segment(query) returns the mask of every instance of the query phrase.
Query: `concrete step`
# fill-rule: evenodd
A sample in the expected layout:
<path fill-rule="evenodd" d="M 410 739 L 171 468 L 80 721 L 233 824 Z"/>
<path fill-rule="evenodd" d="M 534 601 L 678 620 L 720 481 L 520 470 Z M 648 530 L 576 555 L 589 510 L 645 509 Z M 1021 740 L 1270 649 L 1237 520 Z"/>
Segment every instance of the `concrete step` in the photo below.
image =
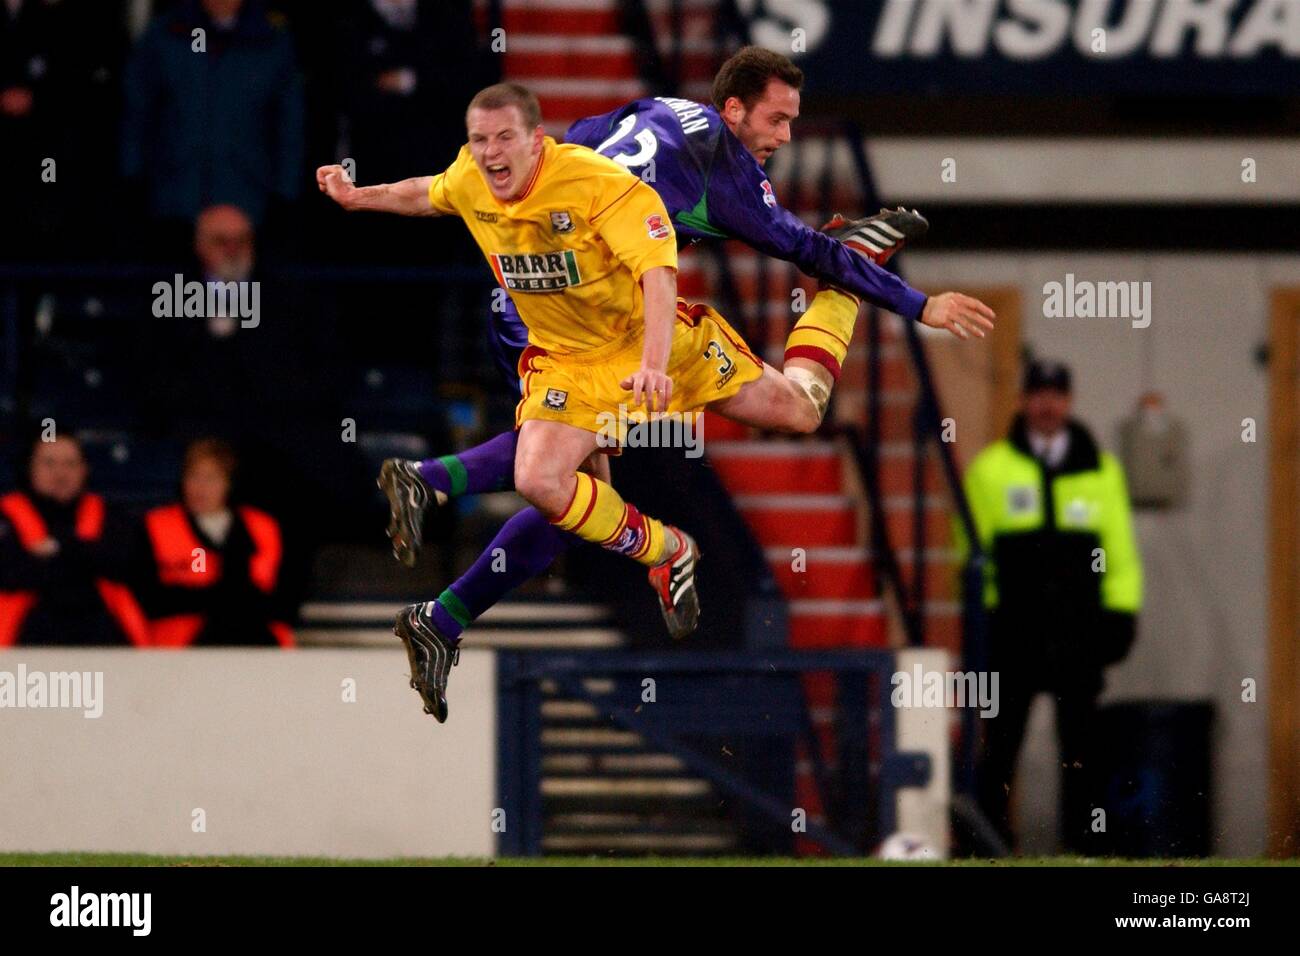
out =
<path fill-rule="evenodd" d="M 879 479 L 882 494 L 890 498 L 909 495 L 914 492 L 916 458 L 914 444 L 906 441 L 886 441 L 881 444 L 879 456 Z M 937 455 L 932 448 L 927 451 L 922 474 L 922 489 L 925 494 L 939 494 L 945 487 Z"/>
<path fill-rule="evenodd" d="M 884 507 L 890 540 L 895 549 L 912 548 L 916 543 L 913 532 L 913 499 L 910 493 L 888 496 L 884 499 Z M 950 546 L 952 542 L 952 522 L 949 502 L 946 496 L 933 495 L 925 498 L 923 504 L 924 547 L 929 548 Z"/>
<path fill-rule="evenodd" d="M 882 441 L 910 441 L 913 433 L 915 394 L 909 390 L 882 393 L 878 422 Z M 837 424 L 862 428 L 866 426 L 868 414 L 868 394 L 863 388 L 849 388 L 840 383 L 832 394 L 831 410 L 827 414 Z"/>
<path fill-rule="evenodd" d="M 663 799 L 696 798 L 706 795 L 710 792 L 710 784 L 703 779 L 671 777 L 612 778 L 601 776 L 574 777 L 545 776 L 540 784 L 543 797 L 556 797 L 598 799 L 613 799 L 626 797 Z"/>
<path fill-rule="evenodd" d="M 561 77 L 580 79 L 596 85 L 609 80 L 638 79 L 637 54 L 627 37 L 564 37 L 552 35 L 514 38 L 508 38 L 505 59 L 505 74 L 526 85 L 536 78 Z M 714 78 L 715 58 L 711 51 L 687 53 L 682 57 L 683 75 L 689 79 L 701 80 Z M 576 42 L 582 40 L 600 40 L 601 46 Z M 606 46 L 603 42 L 609 39 L 617 43 Z"/>
<path fill-rule="evenodd" d="M 507 649 L 530 648 L 613 648 L 625 645 L 625 638 L 617 626 L 609 608 L 584 602 L 540 601 L 505 601 L 495 606 L 471 624 L 464 634 L 475 646 Z M 389 646 L 397 643 L 392 631 L 394 619 L 404 605 L 430 599 L 430 595 L 412 595 L 403 600 L 385 601 L 309 601 L 300 608 L 301 626 L 294 632 L 303 646 Z"/>
<path fill-rule="evenodd" d="M 878 600 L 793 600 L 789 604 L 790 638 L 791 646 L 804 649 L 843 647 L 887 647 L 887 627 L 884 605 Z"/>
<path fill-rule="evenodd" d="M 770 547 L 765 549 L 765 556 L 787 598 L 864 598 L 877 596 L 872 587 L 874 557 L 870 549 L 854 546 L 841 548 L 815 548 L 806 550 L 798 565 L 792 548 Z M 954 559 L 947 550 L 932 548 L 925 558 L 926 592 L 927 599 L 955 600 L 958 595 L 958 569 Z M 905 577 L 910 577 L 912 569 L 912 553 L 910 549 L 900 549 L 897 554 Z M 796 570 L 801 565 L 805 570 Z"/>
<path fill-rule="evenodd" d="M 590 37 L 621 35 L 623 27 L 618 0 L 502 0 L 502 24 L 507 32 L 507 51 L 512 33 Z M 711 35 L 715 21 L 717 0 L 679 0 L 682 21 L 680 35 L 695 41 Z M 672 27 L 669 0 L 651 0 L 646 6 L 657 37 L 667 37 Z"/>
<path fill-rule="evenodd" d="M 887 353 L 882 352 L 880 367 L 880 378 L 882 386 L 885 390 L 915 393 L 917 386 L 910 360 L 901 348 Z M 870 385 L 869 362 L 866 350 L 850 350 L 842 363 L 839 385 L 845 388 L 866 388 Z"/>
<path fill-rule="evenodd" d="M 856 499 L 845 494 L 756 494 L 735 496 L 735 504 L 756 537 L 765 546 L 785 545 L 806 548 L 850 545 L 858 542 L 858 513 Z"/>
<path fill-rule="evenodd" d="M 710 462 L 728 490 L 734 495 L 775 493 L 790 494 L 808 493 L 837 494 L 843 490 L 843 468 L 838 450 L 831 442 L 743 441 L 715 441 L 706 444 L 706 451 Z"/>
<path fill-rule="evenodd" d="M 872 564 L 861 547 L 843 547 L 839 548 L 812 548 L 804 550 L 802 557 L 792 556 L 792 548 L 765 548 L 765 554 L 784 595 L 790 600 L 805 599 L 866 599 L 876 597 L 872 584 Z"/>

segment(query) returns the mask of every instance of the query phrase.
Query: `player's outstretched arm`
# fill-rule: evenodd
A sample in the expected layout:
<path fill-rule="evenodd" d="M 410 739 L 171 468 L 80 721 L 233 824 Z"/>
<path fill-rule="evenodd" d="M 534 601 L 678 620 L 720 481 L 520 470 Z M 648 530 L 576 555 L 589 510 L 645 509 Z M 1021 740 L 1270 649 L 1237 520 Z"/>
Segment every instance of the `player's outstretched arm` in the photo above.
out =
<path fill-rule="evenodd" d="M 982 338 L 993 329 L 996 316 L 991 308 L 977 299 L 957 292 L 946 292 L 927 298 L 920 320 L 924 325 L 934 328 L 945 329 L 957 337 L 966 340 L 973 335 Z"/>
<path fill-rule="evenodd" d="M 429 191 L 433 177 L 415 177 L 395 183 L 360 187 L 354 186 L 341 164 L 318 167 L 316 177 L 319 189 L 347 211 L 368 210 L 410 216 L 435 216 L 442 214 L 430 204 Z"/>
<path fill-rule="evenodd" d="M 644 297 L 645 331 L 641 367 L 637 372 L 620 382 L 620 386 L 633 392 L 632 408 L 640 406 L 643 400 L 651 412 L 666 411 L 672 394 L 672 380 L 666 372 L 671 351 L 677 292 L 676 270 L 666 265 L 646 270 L 641 279 Z"/>

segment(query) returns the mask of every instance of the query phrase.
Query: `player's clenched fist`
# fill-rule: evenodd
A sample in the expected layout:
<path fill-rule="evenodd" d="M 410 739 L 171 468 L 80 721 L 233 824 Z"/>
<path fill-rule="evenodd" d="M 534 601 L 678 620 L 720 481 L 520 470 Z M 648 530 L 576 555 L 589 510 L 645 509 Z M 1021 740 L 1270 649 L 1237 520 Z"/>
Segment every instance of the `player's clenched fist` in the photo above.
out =
<path fill-rule="evenodd" d="M 351 209 L 354 197 L 357 191 L 343 166 L 335 164 L 319 167 L 316 173 L 318 188 L 345 209 Z"/>
<path fill-rule="evenodd" d="M 961 339 L 968 339 L 972 333 L 982 339 L 986 332 L 993 329 L 996 316 L 992 309 L 975 298 L 954 292 L 946 292 L 928 298 L 921 316 L 921 322 L 928 327 L 946 329 Z"/>
<path fill-rule="evenodd" d="M 631 391 L 633 395 L 632 407 L 636 408 L 645 403 L 650 412 L 666 412 L 672 393 L 672 379 L 665 372 L 643 368 L 620 382 L 620 387 Z"/>

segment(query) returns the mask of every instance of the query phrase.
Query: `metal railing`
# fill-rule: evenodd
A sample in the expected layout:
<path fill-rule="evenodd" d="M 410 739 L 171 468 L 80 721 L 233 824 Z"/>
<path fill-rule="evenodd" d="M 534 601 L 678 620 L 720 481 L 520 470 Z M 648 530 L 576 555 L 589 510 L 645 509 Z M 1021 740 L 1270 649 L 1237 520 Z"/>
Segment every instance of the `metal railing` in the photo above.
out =
<path fill-rule="evenodd" d="M 543 703 L 549 699 L 576 700 L 592 707 L 609 725 L 632 734 L 654 752 L 671 755 L 687 773 L 704 780 L 754 820 L 766 839 L 778 845 L 794 841 L 790 793 L 773 793 L 763 780 L 789 780 L 794 742 L 802 743 L 812 757 L 815 792 L 827 818 L 824 824 L 808 818 L 801 835 L 833 855 L 860 856 L 896 829 L 898 790 L 927 784 L 933 768 L 927 752 L 898 750 L 895 709 L 888 704 L 891 675 L 898 669 L 894 652 L 879 650 L 784 652 L 501 652 L 497 658 L 499 760 L 497 788 L 506 823 L 497 850 L 503 856 L 543 853 L 547 814 L 544 789 Z M 839 682 L 838 767 L 834 773 L 818 761 L 819 751 L 800 676 L 828 672 Z M 645 704 L 642 692 L 648 678 L 659 688 L 657 701 Z M 836 799 L 846 791 L 862 795 L 875 813 L 864 819 L 861 799 Z"/>
<path fill-rule="evenodd" d="M 918 389 L 913 431 L 913 483 L 911 501 L 913 564 L 911 587 L 906 589 L 900 575 L 887 577 L 903 612 L 910 643 L 916 646 L 924 643 L 926 516 L 925 468 L 927 447 L 933 442 L 945 488 L 969 547 L 969 556 L 962 570 L 962 643 L 964 666 L 970 671 L 983 672 L 987 663 L 986 618 L 983 600 L 986 558 L 961 481 L 951 443 L 943 440 L 940 404 L 929 363 L 916 322 L 903 322 L 904 338 Z M 878 518 L 874 518 L 876 554 L 885 557 L 884 566 L 899 567 L 884 512 L 880 488 L 880 411 L 883 386 L 879 310 L 873 308 L 870 320 L 868 383 L 869 427 L 875 430 L 865 442 Z M 967 708 L 962 713 L 962 750 L 957 763 L 957 787 L 969 796 L 975 792 L 975 762 L 979 731 L 974 710 Z M 864 148 L 862 132 L 852 124 L 844 124 L 843 135 L 848 144 L 866 210 L 875 209 L 880 203 Z M 895 270 L 902 274 L 895 256 Z"/>
<path fill-rule="evenodd" d="M 951 444 L 942 440 L 942 415 L 931 369 L 916 321 L 903 323 L 903 344 L 917 386 L 912 432 L 912 483 L 909 514 L 912 543 L 911 566 L 906 568 L 892 537 L 882 482 L 883 357 L 881 309 L 867 308 L 867 368 L 866 423 L 861 426 L 826 424 L 823 433 L 847 436 L 863 484 L 870 517 L 869 556 L 877 592 L 890 594 L 896 602 L 909 646 L 925 645 L 927 530 L 926 464 L 931 445 L 937 454 L 941 478 L 957 520 L 971 548 L 961 572 L 962 607 L 961 620 L 963 667 L 976 673 L 987 668 L 986 621 L 983 599 L 986 559 L 961 482 Z M 800 123 L 799 135 L 768 164 L 768 170 L 784 179 L 784 204 L 791 209 L 814 209 L 824 222 L 832 216 L 834 144 L 844 142 L 850 154 L 862 211 L 871 212 L 880 206 L 860 130 L 852 124 Z M 762 292 L 754 314 L 742 308 L 727 255 L 715 252 L 719 298 L 739 318 L 749 341 L 766 344 L 769 340 L 769 321 Z M 975 763 L 979 727 L 973 709 L 962 712 L 962 744 L 955 775 L 956 789 L 970 798 L 975 792 Z M 822 140 L 824 165 L 813 169 L 807 151 L 800 146 L 816 136 Z M 783 267 L 761 256 L 756 263 L 758 288 L 765 291 L 770 270 Z M 798 271 L 790 264 L 791 289 L 798 283 Z M 816 182 L 815 193 L 808 197 L 808 182 Z M 900 273 L 898 255 L 892 261 L 894 270 Z M 978 812 L 966 801 L 969 816 Z M 974 830 L 987 830 L 973 820 Z"/>

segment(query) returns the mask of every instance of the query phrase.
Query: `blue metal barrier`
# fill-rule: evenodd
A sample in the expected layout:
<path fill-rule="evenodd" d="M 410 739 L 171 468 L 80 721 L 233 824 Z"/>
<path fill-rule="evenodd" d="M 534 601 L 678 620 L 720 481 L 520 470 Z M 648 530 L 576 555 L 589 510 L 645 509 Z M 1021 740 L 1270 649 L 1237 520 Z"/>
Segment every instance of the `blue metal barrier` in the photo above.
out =
<path fill-rule="evenodd" d="M 839 686 L 839 746 L 844 749 L 874 741 L 866 767 L 874 797 L 865 805 L 849 805 L 848 815 L 869 817 L 872 825 L 851 834 L 809 820 L 802 835 L 834 855 L 862 855 L 877 837 L 894 832 L 897 790 L 927 784 L 932 770 L 929 754 L 898 751 L 895 746 L 896 716 L 888 700 L 896 655 L 888 650 L 687 653 L 505 651 L 498 653 L 498 795 L 508 825 L 499 836 L 498 852 L 503 855 L 539 855 L 543 850 L 546 817 L 543 799 L 543 704 L 549 695 L 588 703 L 615 727 L 635 733 L 656 751 L 672 755 L 691 773 L 705 780 L 774 833 L 790 837 L 794 807 L 789 797 L 766 789 L 735 769 L 737 752 L 705 753 L 690 737 L 802 740 L 807 745 L 816 770 L 820 756 L 799 676 L 819 672 L 834 674 Z M 823 767 L 817 773 L 822 807 L 831 806 Z M 656 701 L 642 702 L 642 680 L 655 680 Z M 587 685 L 594 678 L 609 683 L 603 690 Z"/>

